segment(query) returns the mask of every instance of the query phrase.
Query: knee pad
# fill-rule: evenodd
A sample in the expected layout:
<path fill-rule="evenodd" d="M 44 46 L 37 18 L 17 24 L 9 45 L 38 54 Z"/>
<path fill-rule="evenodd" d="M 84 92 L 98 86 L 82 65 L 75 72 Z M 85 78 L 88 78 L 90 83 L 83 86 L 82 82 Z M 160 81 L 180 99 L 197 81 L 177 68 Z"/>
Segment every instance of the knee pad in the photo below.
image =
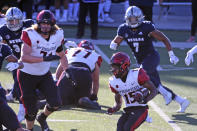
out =
<path fill-rule="evenodd" d="M 37 113 L 33 114 L 27 114 L 25 115 L 25 119 L 29 121 L 34 121 L 36 117 L 36 115 Z"/>
<path fill-rule="evenodd" d="M 48 104 L 47 103 L 46 107 L 48 111 L 53 112 L 58 110 L 59 108 L 60 107 L 56 108 L 52 107 Z"/>

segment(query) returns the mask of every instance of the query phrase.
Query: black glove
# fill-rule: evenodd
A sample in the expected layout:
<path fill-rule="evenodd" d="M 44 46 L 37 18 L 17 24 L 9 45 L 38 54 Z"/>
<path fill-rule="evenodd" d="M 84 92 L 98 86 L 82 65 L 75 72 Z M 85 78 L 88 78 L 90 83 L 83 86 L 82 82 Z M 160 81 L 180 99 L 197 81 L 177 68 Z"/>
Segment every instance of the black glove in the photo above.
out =
<path fill-rule="evenodd" d="M 51 55 L 47 56 L 43 56 L 43 61 L 48 61 L 59 60 L 61 58 L 59 56 L 55 55 Z"/>

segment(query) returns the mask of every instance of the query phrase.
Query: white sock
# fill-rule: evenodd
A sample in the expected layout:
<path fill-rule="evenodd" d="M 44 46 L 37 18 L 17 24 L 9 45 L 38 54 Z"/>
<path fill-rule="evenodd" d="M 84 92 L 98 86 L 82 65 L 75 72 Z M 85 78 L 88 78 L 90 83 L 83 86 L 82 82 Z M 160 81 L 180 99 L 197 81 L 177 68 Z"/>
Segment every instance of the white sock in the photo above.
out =
<path fill-rule="evenodd" d="M 60 18 L 60 9 L 55 9 L 55 16 L 58 18 Z"/>
<path fill-rule="evenodd" d="M 75 3 L 74 4 L 74 10 L 73 14 L 74 18 L 77 18 L 78 16 L 79 4 L 79 2 Z"/>
<path fill-rule="evenodd" d="M 182 103 L 185 99 L 177 95 L 176 95 L 174 100 L 180 104 L 182 104 Z"/>
<path fill-rule="evenodd" d="M 104 12 L 110 12 L 111 4 L 111 0 L 105 0 L 107 1 L 103 3 L 105 3 L 104 6 Z"/>
<path fill-rule="evenodd" d="M 103 1 L 102 3 L 99 3 L 99 4 L 98 17 L 102 16 L 101 17 L 102 19 L 104 12 L 103 11 L 104 5 Z"/>
<path fill-rule="evenodd" d="M 63 16 L 62 17 L 67 19 L 68 10 L 66 9 L 64 9 L 63 12 Z"/>
<path fill-rule="evenodd" d="M 73 8 L 74 4 L 73 3 L 69 3 L 68 8 L 68 16 L 70 19 L 73 15 L 73 14 L 72 11 L 73 13 Z"/>
<path fill-rule="evenodd" d="M 160 92 L 162 96 L 167 96 L 167 95 L 169 92 L 161 85 L 158 86 L 158 91 Z"/>

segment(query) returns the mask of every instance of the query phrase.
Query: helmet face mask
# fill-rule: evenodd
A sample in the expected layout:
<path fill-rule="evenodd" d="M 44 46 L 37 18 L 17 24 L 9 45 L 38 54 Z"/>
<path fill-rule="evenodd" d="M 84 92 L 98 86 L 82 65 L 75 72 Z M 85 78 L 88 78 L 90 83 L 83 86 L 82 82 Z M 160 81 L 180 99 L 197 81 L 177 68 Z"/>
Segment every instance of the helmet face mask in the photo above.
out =
<path fill-rule="evenodd" d="M 10 29 L 12 31 L 18 31 L 23 25 L 23 20 L 22 22 L 23 18 L 23 15 L 21 11 L 21 10 L 16 7 L 12 7 L 8 9 L 5 16 L 7 24 L 6 22 L 6 24 L 9 30 Z"/>
<path fill-rule="evenodd" d="M 127 10 L 125 14 L 125 18 L 127 25 L 131 27 L 132 28 L 136 28 L 141 24 L 144 19 L 143 13 L 142 13 L 141 9 L 135 6 L 130 6 Z"/>
<path fill-rule="evenodd" d="M 56 22 L 54 15 L 51 11 L 47 10 L 43 10 L 39 12 L 37 16 L 36 21 L 38 25 L 39 29 L 42 34 L 46 35 L 50 34 L 51 31 L 53 26 L 57 23 Z"/>
<path fill-rule="evenodd" d="M 122 52 L 118 52 L 118 53 L 113 54 L 110 61 L 111 68 L 111 72 L 113 73 L 116 78 L 122 78 L 127 71 L 128 73 L 130 65 L 131 64 L 130 59 L 130 58 L 127 54 Z"/>
<path fill-rule="evenodd" d="M 78 45 L 78 47 L 80 47 L 90 50 L 94 50 L 94 46 L 90 41 L 86 40 L 82 40 Z"/>

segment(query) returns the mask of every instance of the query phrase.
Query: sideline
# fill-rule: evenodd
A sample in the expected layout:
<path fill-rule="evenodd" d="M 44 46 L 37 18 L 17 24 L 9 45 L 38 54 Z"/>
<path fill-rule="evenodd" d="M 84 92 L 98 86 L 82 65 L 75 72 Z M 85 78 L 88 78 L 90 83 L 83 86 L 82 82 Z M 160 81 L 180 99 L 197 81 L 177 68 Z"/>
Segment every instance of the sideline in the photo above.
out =
<path fill-rule="evenodd" d="M 174 121 L 169 118 L 161 109 L 162 108 L 160 108 L 152 101 L 150 101 L 149 104 L 153 109 L 154 110 L 157 112 L 160 117 L 164 119 L 164 121 L 165 121 L 176 131 L 182 131 L 180 127 L 175 123 L 173 123 Z M 110 63 L 110 60 L 103 52 L 98 46 L 94 45 L 95 49 L 102 57 L 107 63 Z"/>

